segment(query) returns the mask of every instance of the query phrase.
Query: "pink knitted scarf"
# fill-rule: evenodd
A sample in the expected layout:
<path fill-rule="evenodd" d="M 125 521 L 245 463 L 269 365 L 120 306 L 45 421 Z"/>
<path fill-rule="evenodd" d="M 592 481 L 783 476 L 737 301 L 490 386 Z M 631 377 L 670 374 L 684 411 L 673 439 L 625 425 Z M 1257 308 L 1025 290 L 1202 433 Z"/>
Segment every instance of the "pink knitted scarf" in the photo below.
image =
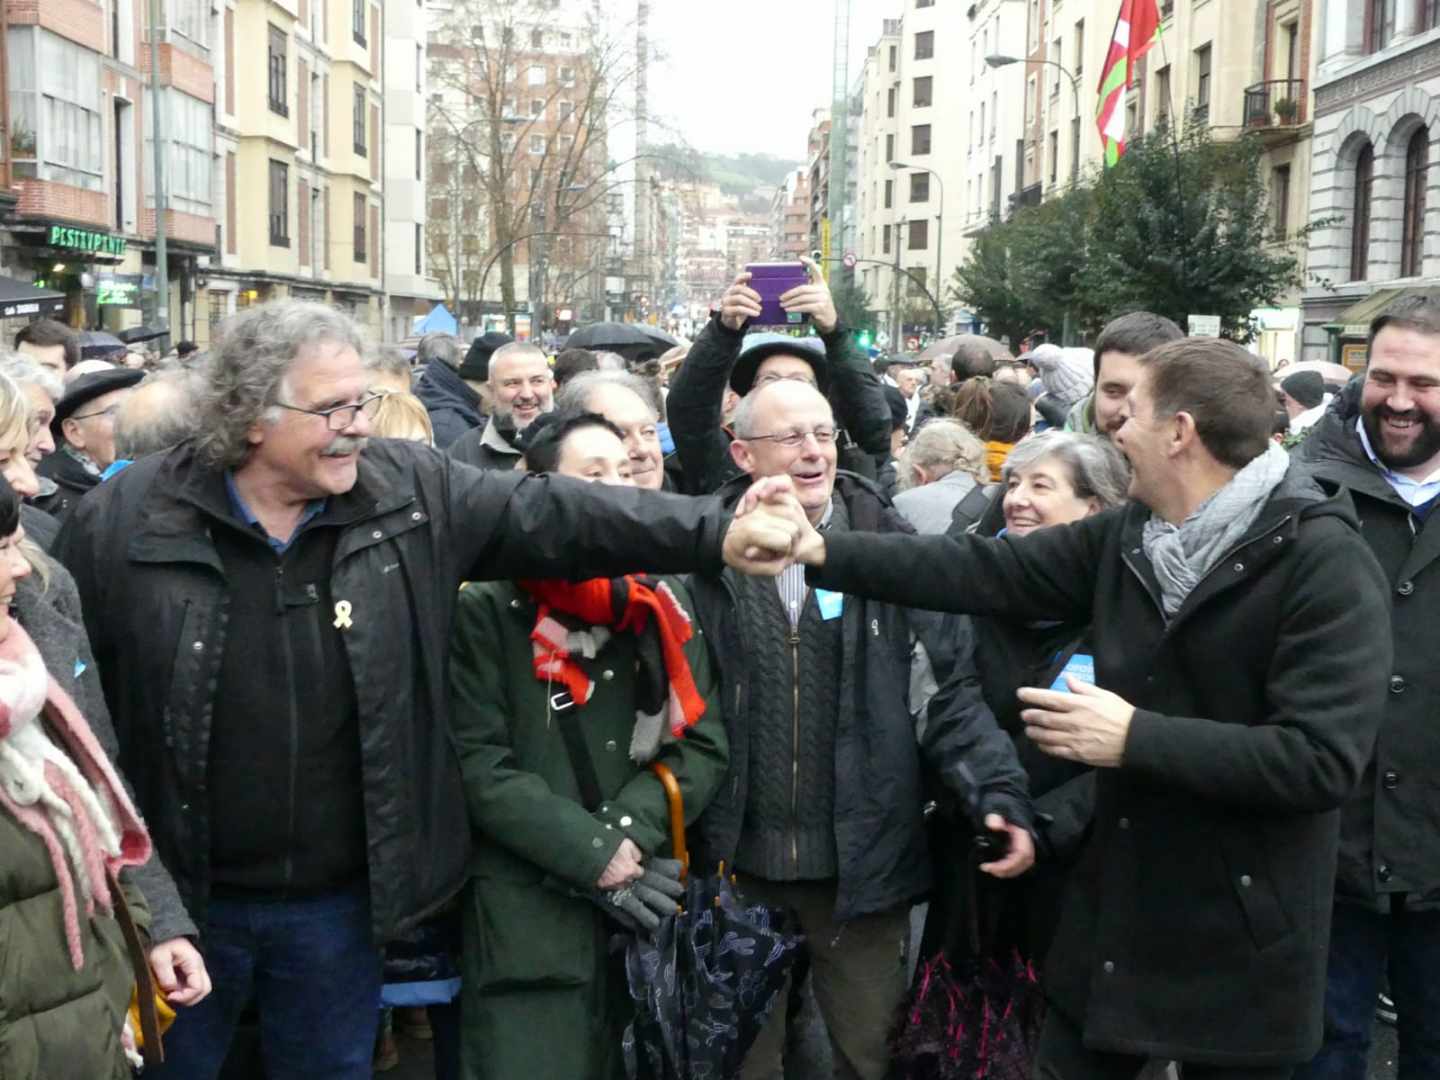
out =
<path fill-rule="evenodd" d="M 84 962 L 79 913 L 82 906 L 87 917 L 114 909 L 106 872 L 144 863 L 152 851 L 149 836 L 118 776 L 71 697 L 46 673 L 32 640 L 13 618 L 3 617 L 8 630 L 0 646 L 0 803 L 21 825 L 42 839 L 52 863 L 61 895 L 67 943 L 72 964 L 78 971 Z M 45 681 L 42 705 L 38 681 Z"/>

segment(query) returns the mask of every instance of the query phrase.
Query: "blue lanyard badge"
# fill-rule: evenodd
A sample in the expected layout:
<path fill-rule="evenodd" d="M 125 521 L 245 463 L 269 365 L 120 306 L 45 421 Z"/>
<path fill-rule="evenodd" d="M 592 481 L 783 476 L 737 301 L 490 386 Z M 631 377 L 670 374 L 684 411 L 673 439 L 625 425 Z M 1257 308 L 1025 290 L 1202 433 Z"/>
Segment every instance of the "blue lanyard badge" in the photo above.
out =
<path fill-rule="evenodd" d="M 1070 659 L 1051 685 L 1050 689 L 1055 691 L 1068 692 L 1069 688 L 1065 680 L 1068 675 L 1091 685 L 1096 685 L 1094 660 L 1093 656 L 1076 652 Z"/>
<path fill-rule="evenodd" d="M 844 593 L 816 588 L 815 594 L 819 611 L 823 620 L 828 621 L 840 617 L 843 611 Z"/>

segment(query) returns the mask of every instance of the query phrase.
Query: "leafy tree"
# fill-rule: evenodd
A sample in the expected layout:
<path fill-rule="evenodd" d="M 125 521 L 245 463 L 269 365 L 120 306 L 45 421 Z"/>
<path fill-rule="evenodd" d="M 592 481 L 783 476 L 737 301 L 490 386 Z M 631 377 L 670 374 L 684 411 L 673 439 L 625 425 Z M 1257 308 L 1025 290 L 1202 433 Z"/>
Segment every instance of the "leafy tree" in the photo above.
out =
<path fill-rule="evenodd" d="M 983 232 L 951 279 L 950 296 L 971 307 L 996 337 L 1007 333 L 1013 342 L 1040 328 L 1058 340 L 1063 329 L 1092 332 L 1120 312 L 1142 309 L 1165 315 L 1184 325 L 1189 314 L 1219 314 L 1224 335 L 1244 342 L 1251 334 L 1249 314 L 1256 307 L 1271 306 L 1302 281 L 1296 250 L 1322 222 L 1313 222 L 1287 238 L 1274 235 L 1262 169 L 1263 149 L 1252 136 L 1218 143 L 1204 125 L 1194 125 L 1177 140 L 1163 121 L 1147 137 L 1133 141 L 1118 165 L 1037 206 L 1023 208 Z"/>
<path fill-rule="evenodd" d="M 871 308 L 870 298 L 852 270 L 841 269 L 830 282 L 833 301 L 841 323 L 852 330 L 862 330 L 874 333 L 877 328 L 875 311 Z"/>

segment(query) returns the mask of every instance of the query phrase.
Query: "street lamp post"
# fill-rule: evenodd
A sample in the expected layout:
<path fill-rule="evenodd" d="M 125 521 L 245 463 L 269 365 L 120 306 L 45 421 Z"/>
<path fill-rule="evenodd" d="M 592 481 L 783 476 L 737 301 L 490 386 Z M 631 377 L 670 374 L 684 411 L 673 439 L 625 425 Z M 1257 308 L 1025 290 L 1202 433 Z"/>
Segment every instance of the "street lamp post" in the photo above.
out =
<path fill-rule="evenodd" d="M 911 169 L 928 174 L 934 178 L 939 190 L 939 199 L 936 217 L 937 225 L 936 245 L 937 249 L 935 286 L 937 295 L 943 295 L 943 212 L 945 199 L 943 181 L 940 175 L 936 170 L 923 166 L 918 166 L 892 160 L 888 166 L 893 170 Z M 944 336 L 944 328 L 937 324 L 936 331 L 937 338 Z"/>
<path fill-rule="evenodd" d="M 1058 62 L 1046 59 L 1026 60 L 1022 58 L 1000 54 L 992 54 L 984 58 L 986 65 L 993 69 L 996 69 L 1018 63 L 1036 63 L 1055 67 L 1068 77 L 1072 90 L 1075 116 L 1077 120 L 1080 116 L 1078 77 L 1066 67 Z M 1079 148 L 1077 144 L 1072 155 L 1071 180 L 1073 185 L 1078 176 Z"/>

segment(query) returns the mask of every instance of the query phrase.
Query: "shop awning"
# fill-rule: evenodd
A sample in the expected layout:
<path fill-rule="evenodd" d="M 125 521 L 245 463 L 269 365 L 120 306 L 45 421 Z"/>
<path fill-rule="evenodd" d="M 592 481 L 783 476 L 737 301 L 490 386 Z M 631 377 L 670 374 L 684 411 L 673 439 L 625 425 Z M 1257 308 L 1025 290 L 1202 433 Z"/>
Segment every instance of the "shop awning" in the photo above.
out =
<path fill-rule="evenodd" d="M 1415 296 L 1421 296 L 1440 303 L 1440 288 L 1430 287 L 1426 288 L 1379 289 L 1342 312 L 1333 322 L 1325 324 L 1323 328 L 1344 337 L 1368 337 L 1370 324 L 1400 299 Z"/>
<path fill-rule="evenodd" d="M 9 318 L 33 316 L 49 316 L 63 314 L 66 298 L 63 294 L 34 286 L 6 276 L 0 276 L 0 318 Z"/>

